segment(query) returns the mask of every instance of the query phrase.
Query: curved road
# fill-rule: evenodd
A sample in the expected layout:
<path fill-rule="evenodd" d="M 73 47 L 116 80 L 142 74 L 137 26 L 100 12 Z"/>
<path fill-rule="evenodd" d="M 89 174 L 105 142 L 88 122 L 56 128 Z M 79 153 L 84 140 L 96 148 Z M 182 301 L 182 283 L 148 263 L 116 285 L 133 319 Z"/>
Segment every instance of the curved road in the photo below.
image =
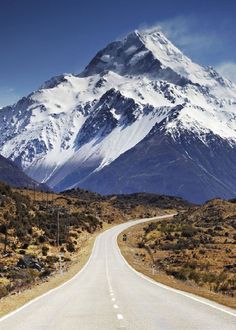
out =
<path fill-rule="evenodd" d="M 96 240 L 91 257 L 85 267 L 74 278 L 58 288 L 53 290 L 45 295 L 36 299 L 22 308 L 0 319 L 0 330 L 7 330 L 89 330 L 111 330 L 115 329 L 150 330 L 158 329 L 163 330 L 188 330 L 192 329 L 207 330 L 231 330 L 236 329 L 236 311 L 196 296 L 172 289 L 157 283 L 136 272 L 129 266 L 121 255 L 117 245 L 117 235 L 125 229 L 134 224 L 151 220 L 145 219 L 119 225 L 99 235 Z"/>

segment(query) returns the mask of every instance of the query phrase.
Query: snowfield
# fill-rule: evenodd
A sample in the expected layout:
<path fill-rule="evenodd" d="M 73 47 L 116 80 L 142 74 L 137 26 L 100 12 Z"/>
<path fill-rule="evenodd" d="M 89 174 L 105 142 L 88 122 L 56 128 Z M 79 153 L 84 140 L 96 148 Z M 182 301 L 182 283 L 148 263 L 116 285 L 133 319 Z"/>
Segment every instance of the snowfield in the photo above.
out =
<path fill-rule="evenodd" d="M 154 127 L 159 127 L 159 131 L 171 137 L 175 144 L 183 133 L 193 135 L 206 146 L 212 145 L 215 135 L 234 149 L 236 145 L 236 88 L 234 84 L 222 77 L 212 68 L 206 68 L 194 63 L 170 42 L 159 30 L 133 31 L 122 40 L 111 43 L 96 55 L 80 75 L 67 74 L 55 77 L 45 83 L 36 91 L 11 106 L 0 109 L 0 153 L 20 165 L 24 171 L 38 181 L 49 184 L 52 188 L 65 189 L 79 185 L 93 174 L 112 164 L 115 160 L 147 138 Z"/>

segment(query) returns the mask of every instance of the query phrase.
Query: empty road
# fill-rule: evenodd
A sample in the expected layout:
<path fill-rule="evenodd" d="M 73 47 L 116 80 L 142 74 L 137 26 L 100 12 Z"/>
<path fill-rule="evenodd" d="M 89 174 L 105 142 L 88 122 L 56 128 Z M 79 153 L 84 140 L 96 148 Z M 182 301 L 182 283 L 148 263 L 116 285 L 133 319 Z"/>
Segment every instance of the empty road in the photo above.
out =
<path fill-rule="evenodd" d="M 177 329 L 182 330 L 198 329 L 203 330 L 231 330 L 236 329 L 236 311 L 202 298 L 166 287 L 140 275 L 127 264 L 121 255 L 117 245 L 117 235 L 125 229 L 134 224 L 145 220 L 139 220 L 119 225 L 99 235 L 96 240 L 92 254 L 86 266 L 71 280 L 57 289 L 52 291 L 15 312 L 0 319 L 0 330 L 71 330 L 75 329 L 88 330 L 110 330 L 115 329 L 150 330 L 173 330 Z"/>

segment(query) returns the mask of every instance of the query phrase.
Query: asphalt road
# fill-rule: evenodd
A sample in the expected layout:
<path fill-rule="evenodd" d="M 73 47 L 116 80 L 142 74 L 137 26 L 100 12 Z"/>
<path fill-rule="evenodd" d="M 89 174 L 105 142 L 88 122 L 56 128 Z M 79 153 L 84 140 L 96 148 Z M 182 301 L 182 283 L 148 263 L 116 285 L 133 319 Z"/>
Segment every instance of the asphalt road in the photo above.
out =
<path fill-rule="evenodd" d="M 227 330 L 236 329 L 236 311 L 217 304 L 205 299 L 173 289 L 157 283 L 134 271 L 123 259 L 118 248 L 116 238 L 119 233 L 130 226 L 144 219 L 119 225 L 99 235 L 95 243 L 92 254 L 86 266 L 71 280 L 62 286 L 37 299 L 0 320 L 0 330 L 15 330 L 72 330 L 77 329 L 88 330 L 107 330 L 118 329 L 151 330 L 157 329 L 164 330 L 204 329 L 217 330 Z"/>

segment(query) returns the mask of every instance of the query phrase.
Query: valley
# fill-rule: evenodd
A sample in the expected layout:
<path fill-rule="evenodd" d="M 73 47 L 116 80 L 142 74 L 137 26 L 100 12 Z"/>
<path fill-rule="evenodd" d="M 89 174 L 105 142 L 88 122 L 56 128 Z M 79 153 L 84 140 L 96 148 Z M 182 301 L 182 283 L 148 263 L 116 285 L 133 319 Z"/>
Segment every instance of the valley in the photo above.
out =
<path fill-rule="evenodd" d="M 91 239 L 107 228 L 136 218 L 148 218 L 163 214 L 171 213 L 173 209 L 182 209 L 191 204 L 183 200 L 173 197 L 145 194 L 103 196 L 83 190 L 77 189 L 58 194 L 32 190 L 11 188 L 1 182 L 0 190 L 0 298 L 21 293 L 25 290 L 46 282 L 61 271 L 66 274 L 72 266 L 77 264 L 81 267 L 81 260 L 85 262 L 84 255 L 88 256 L 92 246 Z"/>
<path fill-rule="evenodd" d="M 0 330 L 236 330 L 236 60 L 235 23 L 236 1 L 115 1 L 40 0 L 4 1 L 0 2 L 0 38 L 1 42 L 0 65 Z"/>

